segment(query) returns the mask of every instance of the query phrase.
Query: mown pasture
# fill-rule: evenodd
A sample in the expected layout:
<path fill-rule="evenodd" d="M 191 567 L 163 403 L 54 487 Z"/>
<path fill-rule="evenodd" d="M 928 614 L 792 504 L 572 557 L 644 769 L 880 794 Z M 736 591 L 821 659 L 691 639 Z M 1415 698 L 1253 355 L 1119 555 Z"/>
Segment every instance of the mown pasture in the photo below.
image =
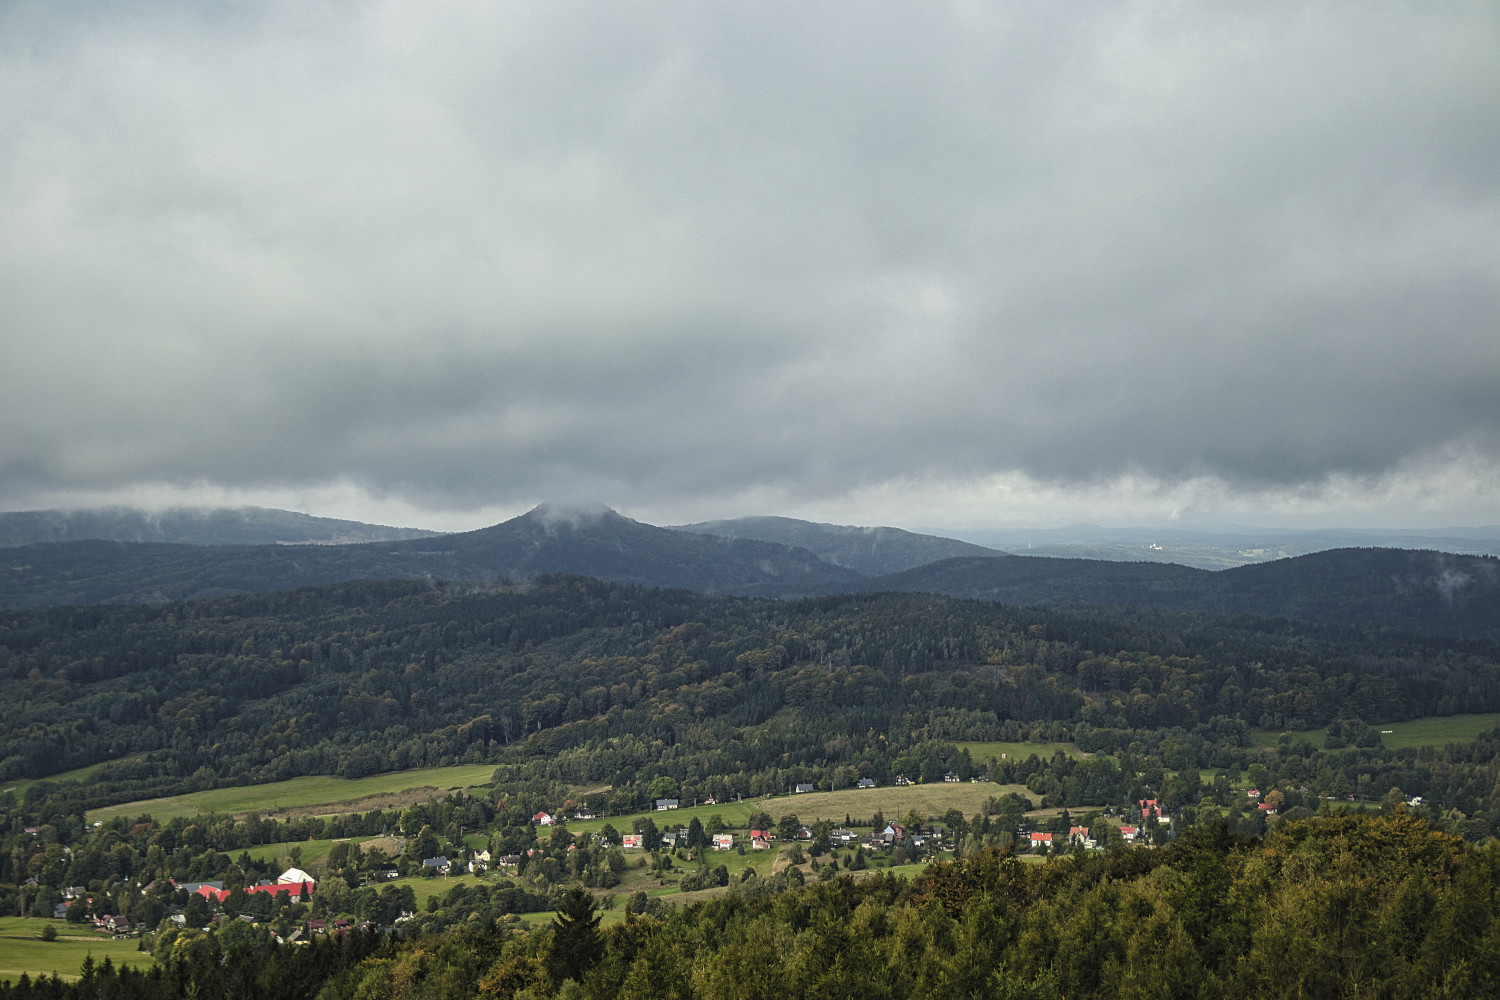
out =
<path fill-rule="evenodd" d="M 1027 742 L 977 741 L 960 741 L 955 744 L 961 749 L 967 750 L 974 765 L 982 765 L 988 759 L 1015 761 L 1023 761 L 1034 754 L 1044 761 L 1050 760 L 1059 750 L 1070 757 L 1079 758 L 1087 755 L 1075 744 L 1060 742 L 1031 743 Z"/>
<path fill-rule="evenodd" d="M 115 966 L 127 964 L 140 968 L 152 965 L 151 954 L 138 951 L 138 939 L 115 940 L 94 930 L 91 924 L 71 924 L 65 921 L 45 918 L 0 917 L 0 980 L 16 980 L 23 972 L 34 978 L 55 973 L 67 980 L 77 980 L 84 959 L 91 954 L 96 964 L 108 957 Z M 57 932 L 56 940 L 49 942 L 41 940 L 42 929 L 50 924 Z"/>
<path fill-rule="evenodd" d="M 97 763 L 55 774 L 33 779 L 22 779 L 0 786 L 0 793 L 9 791 L 13 793 L 18 801 L 23 800 L 27 789 L 32 785 L 40 781 L 55 783 L 77 782 L 87 780 L 96 770 L 113 761 Z"/>
<path fill-rule="evenodd" d="M 1447 716 L 1428 716 L 1402 722 L 1371 724 L 1381 735 L 1382 746 L 1397 749 L 1471 742 L 1480 734 L 1500 726 L 1500 712 Z M 1325 748 L 1326 731 L 1321 729 L 1286 732 L 1293 743 L 1305 739 L 1318 749 Z M 1273 731 L 1257 731 L 1251 736 L 1258 746 L 1273 747 L 1277 745 L 1282 733 Z"/>
<path fill-rule="evenodd" d="M 958 809 L 967 817 L 981 811 L 987 798 L 1014 792 L 1026 795 L 1025 786 L 966 782 L 952 783 L 941 782 L 903 786 L 891 786 L 766 797 L 758 799 L 683 807 L 666 811 L 645 811 L 566 824 L 570 833 L 597 832 L 609 823 L 622 833 L 632 831 L 634 819 L 650 817 L 660 827 L 688 825 L 693 817 L 705 823 L 717 813 L 729 829 L 744 831 L 752 814 L 764 812 L 777 821 L 781 816 L 795 814 L 804 824 L 826 819 L 841 824 L 847 818 L 864 825 L 878 811 L 888 821 L 901 819 L 913 810 L 925 817 L 940 817 L 950 809 Z"/>
<path fill-rule="evenodd" d="M 258 785 L 214 789 L 177 796 L 141 800 L 90 810 L 86 816 L 90 822 L 122 815 L 132 818 L 147 813 L 160 822 L 180 816 L 191 818 L 210 813 L 241 815 L 253 812 L 264 816 L 281 815 L 289 813 L 331 815 L 407 804 L 455 789 L 465 789 L 489 784 L 494 771 L 492 763 L 391 772 L 358 779 L 348 779 L 331 776 L 307 776 Z"/>

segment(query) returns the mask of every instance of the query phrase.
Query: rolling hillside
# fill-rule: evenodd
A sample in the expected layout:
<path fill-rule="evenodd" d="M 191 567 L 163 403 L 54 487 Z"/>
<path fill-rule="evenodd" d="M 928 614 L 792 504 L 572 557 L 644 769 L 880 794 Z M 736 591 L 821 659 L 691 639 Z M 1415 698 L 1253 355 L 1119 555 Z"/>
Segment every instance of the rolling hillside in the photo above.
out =
<path fill-rule="evenodd" d="M 995 557 L 999 551 L 971 543 L 933 535 L 915 533 L 892 527 L 859 527 L 818 523 L 782 517 L 748 517 L 736 519 L 710 521 L 680 526 L 675 530 L 733 538 L 746 538 L 804 548 L 830 563 L 873 576 L 903 571 L 941 560 L 962 557 Z"/>
<path fill-rule="evenodd" d="M 753 530 L 806 541 L 818 550 L 766 540 L 661 528 L 635 521 L 605 507 L 582 509 L 546 504 L 504 523 L 471 532 L 350 545 L 207 546 L 87 541 L 0 548 L 0 607 L 171 601 L 371 579 L 437 579 L 491 583 L 565 572 L 616 582 L 720 594 L 788 598 L 880 591 L 925 592 L 1023 605 L 1139 607 L 1392 627 L 1457 636 L 1500 636 L 1500 558 L 1399 549 L 1341 549 L 1212 572 L 1172 564 L 1017 556 L 994 552 L 938 560 L 893 573 L 870 575 L 851 567 L 908 562 L 964 543 L 884 529 L 853 529 L 761 518 Z"/>
<path fill-rule="evenodd" d="M 313 516 L 291 511 L 254 507 L 226 508 L 175 508 L 156 512 L 126 507 L 110 507 L 79 510 L 39 510 L 0 513 L 0 547 L 89 540 L 171 543 L 198 545 L 258 545 L 295 543 L 340 544 L 425 537 L 439 533 L 421 529 L 401 528 Z"/>

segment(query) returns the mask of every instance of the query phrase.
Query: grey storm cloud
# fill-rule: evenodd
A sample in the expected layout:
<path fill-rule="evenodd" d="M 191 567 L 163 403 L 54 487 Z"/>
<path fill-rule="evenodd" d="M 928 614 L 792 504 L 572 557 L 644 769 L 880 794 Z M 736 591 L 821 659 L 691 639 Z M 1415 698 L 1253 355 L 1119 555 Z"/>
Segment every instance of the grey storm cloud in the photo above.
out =
<path fill-rule="evenodd" d="M 455 504 L 586 493 L 610 499 L 723 494 L 769 486 L 812 498 L 907 477 L 960 479 L 1011 470 L 1061 484 L 1133 474 L 1169 481 L 1204 475 L 1244 489 L 1295 488 L 1334 476 L 1374 476 L 1445 447 L 1500 460 L 1500 18 L 1495 5 L 831 4 L 56 4 L 7 4 L 0 22 L 0 493 L 204 481 L 233 487 L 349 479 L 370 489 Z"/>

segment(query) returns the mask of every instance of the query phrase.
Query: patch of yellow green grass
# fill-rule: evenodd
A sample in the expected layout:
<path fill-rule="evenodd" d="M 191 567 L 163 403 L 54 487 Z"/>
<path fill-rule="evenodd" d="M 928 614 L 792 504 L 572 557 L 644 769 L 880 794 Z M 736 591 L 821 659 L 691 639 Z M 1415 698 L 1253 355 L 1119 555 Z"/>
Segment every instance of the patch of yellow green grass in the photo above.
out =
<path fill-rule="evenodd" d="M 635 818 L 649 817 L 661 828 L 685 826 L 695 817 L 706 825 L 711 816 L 718 814 L 730 830 L 743 834 L 750 816 L 761 811 L 770 815 L 774 823 L 784 815 L 795 814 L 803 824 L 825 819 L 841 825 L 847 816 L 857 823 L 867 822 L 879 811 L 887 821 L 898 820 L 914 809 L 923 817 L 940 817 L 954 807 L 970 817 L 981 810 L 986 799 L 1014 792 L 1027 794 L 1023 785 L 967 782 L 953 783 L 942 782 L 901 787 L 892 785 L 868 789 L 847 789 L 834 792 L 815 792 L 688 807 L 659 812 L 649 811 L 566 824 L 570 833 L 596 833 L 607 823 L 623 834 L 632 830 Z"/>
<path fill-rule="evenodd" d="M 1382 746 L 1397 749 L 1471 742 L 1481 734 L 1500 726 L 1500 713 L 1481 713 L 1447 716 L 1432 716 L 1394 723 L 1371 724 L 1381 735 Z M 1286 732 L 1292 743 L 1305 739 L 1321 750 L 1325 747 L 1326 729 L 1319 729 Z M 1252 734 L 1253 743 L 1267 747 L 1276 747 L 1282 733 L 1270 731 L 1259 731 Z"/>
<path fill-rule="evenodd" d="M 424 911 L 431 897 L 444 895 L 457 885 L 469 886 L 484 883 L 489 884 L 498 880 L 496 876 L 487 873 L 484 875 L 468 874 L 445 877 L 441 876 L 428 878 L 424 876 L 395 879 L 381 884 L 382 889 L 386 886 L 400 887 L 407 886 L 412 887 L 418 909 Z"/>
<path fill-rule="evenodd" d="M 1481 734 L 1500 726 L 1500 713 L 1485 713 L 1437 717 L 1426 717 L 1408 721 L 1374 726 L 1381 734 L 1382 745 L 1392 748 L 1402 748 L 1424 746 L 1440 746 L 1450 743 L 1470 743 Z"/>
<path fill-rule="evenodd" d="M 1050 759 L 1058 750 L 1073 758 L 1087 756 L 1074 743 L 1050 742 L 1039 743 L 988 741 L 961 741 L 956 744 L 959 748 L 967 750 L 975 764 L 981 764 L 988 758 L 1024 761 L 1033 754 L 1045 761 Z"/>
<path fill-rule="evenodd" d="M 14 793 L 17 801 L 21 801 L 29 787 L 39 781 L 55 782 L 59 783 L 85 781 L 97 770 L 110 761 L 98 763 L 60 773 L 32 779 L 19 780 L 0 787 L 0 793 L 10 791 Z"/>
<path fill-rule="evenodd" d="M 316 875 L 320 872 L 334 844 L 341 842 L 361 845 L 381 838 L 374 836 L 360 836 L 341 840 L 325 839 L 297 842 L 281 842 L 254 846 L 246 849 L 252 859 L 257 861 L 276 860 L 281 866 L 290 867 L 294 864 L 289 853 L 294 847 L 300 850 L 296 866 Z"/>
<path fill-rule="evenodd" d="M 406 795 L 428 791 L 439 796 L 450 790 L 489 785 L 495 766 L 483 764 L 422 769 L 388 773 L 353 780 L 330 776 L 306 776 L 266 784 L 209 790 L 180 796 L 143 800 L 91 810 L 86 814 L 90 822 L 120 815 L 131 817 L 148 814 L 160 822 L 179 816 L 190 818 L 209 813 L 277 815 L 289 811 L 327 815 L 365 811 L 394 803 L 378 801 L 383 797 Z"/>
<path fill-rule="evenodd" d="M 91 954 L 96 964 L 108 957 L 117 968 L 125 963 L 142 969 L 154 963 L 150 954 L 138 951 L 138 939 L 115 940 L 93 930 L 91 925 L 70 924 L 65 921 L 38 918 L 0 917 L 0 980 L 15 981 L 23 972 L 34 978 L 55 973 L 65 979 L 76 980 L 85 958 Z M 57 931 L 57 939 L 51 942 L 41 941 L 42 928 L 49 925 Z"/>

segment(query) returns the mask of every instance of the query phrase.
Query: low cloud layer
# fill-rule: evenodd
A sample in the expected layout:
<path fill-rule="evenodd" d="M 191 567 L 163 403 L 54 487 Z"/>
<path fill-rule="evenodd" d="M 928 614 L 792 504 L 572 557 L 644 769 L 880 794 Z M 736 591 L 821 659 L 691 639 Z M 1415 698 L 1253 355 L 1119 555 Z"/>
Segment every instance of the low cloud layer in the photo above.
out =
<path fill-rule="evenodd" d="M 778 510 L 840 511 L 884 495 L 883 520 L 903 519 L 889 498 L 1043 496 L 1107 497 L 1122 488 L 1218 498 L 1216 510 L 1290 509 L 1310 494 L 1351 509 L 1440 478 L 1461 498 L 1487 495 L 1500 453 L 1500 13 L 1483 3 L 1402 8 L 1289 4 L 1210 10 L 1122 4 L 1082 13 L 1049 5 L 848 6 L 275 4 L 119 7 L 33 3 L 0 12 L 0 506 L 154 489 L 239 495 L 346 490 L 418 512 L 519 509 L 543 497 L 593 497 L 666 519 Z M 1437 523 L 1500 518 L 1494 492 L 1450 512 L 1439 497 L 1408 508 Z"/>

